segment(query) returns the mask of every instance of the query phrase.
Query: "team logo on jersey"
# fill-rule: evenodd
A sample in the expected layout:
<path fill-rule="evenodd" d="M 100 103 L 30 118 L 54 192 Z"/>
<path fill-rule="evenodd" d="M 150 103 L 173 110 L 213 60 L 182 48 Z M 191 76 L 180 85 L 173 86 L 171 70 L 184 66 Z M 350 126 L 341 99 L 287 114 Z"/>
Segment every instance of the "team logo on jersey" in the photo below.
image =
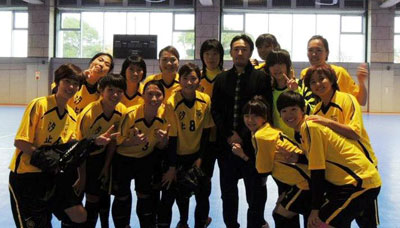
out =
<path fill-rule="evenodd" d="M 180 111 L 178 117 L 179 115 L 179 120 L 183 120 L 185 116 L 185 112 L 184 111 Z"/>
<path fill-rule="evenodd" d="M 56 126 L 56 124 L 54 122 L 50 121 L 48 125 L 48 132 L 49 132 L 53 131 Z"/>
<path fill-rule="evenodd" d="M 202 111 L 200 110 L 196 110 L 196 116 L 199 120 L 200 119 L 202 115 Z"/>
<path fill-rule="evenodd" d="M 82 96 L 75 96 L 74 99 L 74 104 L 79 104 L 82 100 Z"/>
<path fill-rule="evenodd" d="M 97 135 L 101 132 L 102 128 L 101 126 L 100 126 L 96 128 L 94 134 Z"/>
<path fill-rule="evenodd" d="M 50 135 L 45 139 L 44 144 L 52 144 L 52 141 L 53 139 L 51 135 Z"/>

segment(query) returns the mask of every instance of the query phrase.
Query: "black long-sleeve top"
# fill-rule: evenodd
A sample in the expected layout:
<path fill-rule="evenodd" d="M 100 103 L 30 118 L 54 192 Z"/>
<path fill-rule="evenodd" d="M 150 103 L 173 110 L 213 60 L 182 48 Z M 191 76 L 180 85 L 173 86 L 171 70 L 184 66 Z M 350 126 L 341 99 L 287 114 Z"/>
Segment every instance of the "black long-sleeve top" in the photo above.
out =
<path fill-rule="evenodd" d="M 269 104 L 269 107 L 273 107 L 272 104 L 273 101 L 272 96 L 271 79 L 264 72 L 256 70 L 254 68 L 249 61 L 244 72 L 239 76 L 234 66 L 230 70 L 220 73 L 216 78 L 213 89 L 213 93 L 211 105 L 211 111 L 213 118 L 218 130 L 218 141 L 226 144 L 227 138 L 232 135 L 233 125 L 234 101 L 237 78 L 240 77 L 239 109 L 239 113 L 238 126 L 236 131 L 242 139 L 243 141 L 245 151 L 252 150 L 251 141 L 251 135 L 244 123 L 242 110 L 244 105 L 252 98 L 256 95 L 262 95 Z M 254 158 L 254 154 L 247 154 L 250 155 Z"/>

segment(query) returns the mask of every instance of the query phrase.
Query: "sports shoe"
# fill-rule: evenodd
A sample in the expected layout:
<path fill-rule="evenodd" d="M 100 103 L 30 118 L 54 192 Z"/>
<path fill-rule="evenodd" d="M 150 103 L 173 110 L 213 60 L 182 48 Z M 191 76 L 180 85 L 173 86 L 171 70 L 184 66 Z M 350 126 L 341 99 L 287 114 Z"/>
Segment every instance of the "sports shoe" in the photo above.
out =
<path fill-rule="evenodd" d="M 269 224 L 267 223 L 261 226 L 263 227 L 260 228 L 269 228 Z"/>
<path fill-rule="evenodd" d="M 207 227 L 211 224 L 212 220 L 212 218 L 210 217 L 208 217 L 206 222 L 205 227 Z"/>
<path fill-rule="evenodd" d="M 190 228 L 187 223 L 183 223 L 179 222 L 178 223 L 176 227 L 177 228 Z"/>

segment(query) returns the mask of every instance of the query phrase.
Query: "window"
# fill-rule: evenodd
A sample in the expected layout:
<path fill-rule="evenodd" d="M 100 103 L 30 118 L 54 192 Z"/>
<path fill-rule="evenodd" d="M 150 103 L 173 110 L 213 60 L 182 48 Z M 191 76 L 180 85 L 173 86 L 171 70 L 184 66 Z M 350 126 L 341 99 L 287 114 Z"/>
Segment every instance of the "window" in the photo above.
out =
<path fill-rule="evenodd" d="M 0 57 L 27 57 L 28 33 L 28 13 L 23 11 L 0 11 L 0 31 L 2 31 L 2 35 L 0 37 Z"/>
<path fill-rule="evenodd" d="M 61 53 L 61 56 L 66 57 L 72 57 L 81 56 L 81 13 L 61 13 L 61 26 L 60 30 L 58 34 L 59 42 L 60 45 L 58 45 L 57 50 L 58 53 Z"/>
<path fill-rule="evenodd" d="M 341 27 L 340 46 L 339 57 L 341 61 L 350 62 L 355 62 L 361 60 L 365 58 L 364 49 L 365 38 L 363 34 L 363 18 L 360 16 L 341 16 Z"/>
<path fill-rule="evenodd" d="M 194 29 L 194 25 L 195 21 L 194 14 L 174 14 L 174 21 L 173 40 L 172 44 L 176 47 L 180 54 L 180 59 L 194 59 L 195 52 L 194 51 L 194 42 L 195 38 Z"/>
<path fill-rule="evenodd" d="M 177 13 L 171 12 L 149 13 L 151 12 L 61 12 L 59 17 L 60 19 L 57 36 L 57 57 L 91 58 L 95 53 L 102 51 L 112 53 L 113 38 L 114 34 L 138 34 L 145 35 L 149 34 L 158 36 L 158 41 L 157 45 L 158 51 L 168 45 L 174 45 L 178 50 L 182 59 L 194 59 L 194 14 L 181 12 Z"/>
<path fill-rule="evenodd" d="M 394 25 L 394 62 L 396 63 L 400 63 L 400 16 L 396 16 L 395 18 Z"/>
<path fill-rule="evenodd" d="M 221 42 L 223 46 L 224 50 L 224 59 L 230 59 L 230 52 L 229 54 L 230 48 L 230 43 L 233 37 L 239 34 L 243 33 L 244 26 L 243 23 L 243 18 L 244 20 L 243 14 L 234 14 L 232 15 L 224 15 L 223 18 L 223 31 L 226 31 L 221 34 Z"/>
<path fill-rule="evenodd" d="M 225 59 L 230 59 L 229 50 L 230 39 L 237 34 L 246 33 L 255 41 L 260 34 L 269 33 L 275 35 L 282 49 L 286 49 L 291 55 L 292 61 L 308 61 L 307 54 L 307 42 L 312 36 L 317 34 L 323 36 L 328 40 L 330 49 L 329 58 L 329 62 L 361 62 L 365 61 L 365 42 L 364 17 L 360 15 L 336 14 L 304 14 L 282 13 L 252 13 L 232 14 L 227 13 L 223 15 L 223 29 L 221 37 L 225 50 Z M 260 60 L 257 51 L 255 50 L 252 57 Z"/>

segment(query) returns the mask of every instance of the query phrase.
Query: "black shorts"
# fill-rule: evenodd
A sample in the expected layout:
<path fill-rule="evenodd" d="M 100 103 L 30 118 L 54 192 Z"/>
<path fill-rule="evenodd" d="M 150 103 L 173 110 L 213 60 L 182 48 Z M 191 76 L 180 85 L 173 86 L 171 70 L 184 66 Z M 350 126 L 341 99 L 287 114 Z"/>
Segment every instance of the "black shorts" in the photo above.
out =
<path fill-rule="evenodd" d="M 280 201 L 281 204 L 286 210 L 300 214 L 306 215 L 310 212 L 311 208 L 311 191 L 309 190 L 304 190 L 300 189 L 296 186 L 292 186 L 288 189 L 287 189 L 281 202 Z"/>
<path fill-rule="evenodd" d="M 53 195 L 54 186 L 53 176 L 43 173 L 35 173 L 17 174 L 13 172 L 10 172 L 9 179 L 9 188 L 12 211 L 16 227 L 51 227 L 51 210 L 49 207 L 50 201 Z"/>
<path fill-rule="evenodd" d="M 56 187 L 55 194 L 51 201 L 51 206 L 53 214 L 60 220 L 64 220 L 67 216 L 64 210 L 78 205 L 82 205 L 82 196 L 77 195 L 72 186 L 76 181 L 78 177 L 78 173 L 76 169 L 73 169 L 68 172 L 56 174 L 55 181 Z"/>
<path fill-rule="evenodd" d="M 88 194 L 92 195 L 99 196 L 104 192 L 101 188 L 102 184 L 103 184 L 99 177 L 102 170 L 104 166 L 105 162 L 106 153 L 102 153 L 91 156 L 88 157 L 86 161 L 86 179 L 85 192 Z"/>
<path fill-rule="evenodd" d="M 291 187 L 291 186 L 285 183 L 284 183 L 273 177 L 273 178 L 276 183 L 278 188 L 278 192 L 279 196 L 288 191 Z"/>
<path fill-rule="evenodd" d="M 136 158 L 124 156 L 117 153 L 114 156 L 112 167 L 112 193 L 116 196 L 125 196 L 131 193 L 131 189 L 130 188 L 132 179 L 135 179 L 135 190 L 143 194 L 150 194 L 152 190 L 152 183 L 154 164 L 154 155 L 150 154 L 144 157 L 140 158 Z"/>
<path fill-rule="evenodd" d="M 51 227 L 51 212 L 60 220 L 63 220 L 67 216 L 64 211 L 66 209 L 78 205 L 82 205 L 80 197 L 77 196 L 73 190 L 72 185 L 76 179 L 76 170 L 74 170 L 69 173 L 60 173 L 56 175 L 53 175 L 45 173 L 36 173 L 16 174 L 10 171 L 9 186 L 12 210 L 15 222 L 18 227 L 32 227 L 33 224 L 36 227 Z"/>
<path fill-rule="evenodd" d="M 368 204 L 366 207 L 356 219 L 356 221 L 359 227 L 367 227 L 376 228 L 380 223 L 379 216 L 378 203 L 378 199 L 376 199 Z"/>
<path fill-rule="evenodd" d="M 327 202 L 320 208 L 319 215 L 320 219 L 324 222 L 332 226 L 337 227 L 350 227 L 351 222 L 372 202 L 376 199 L 380 191 L 380 187 L 376 188 L 368 189 L 356 189 L 352 186 L 336 186 L 334 187 L 328 187 L 326 195 Z"/>

